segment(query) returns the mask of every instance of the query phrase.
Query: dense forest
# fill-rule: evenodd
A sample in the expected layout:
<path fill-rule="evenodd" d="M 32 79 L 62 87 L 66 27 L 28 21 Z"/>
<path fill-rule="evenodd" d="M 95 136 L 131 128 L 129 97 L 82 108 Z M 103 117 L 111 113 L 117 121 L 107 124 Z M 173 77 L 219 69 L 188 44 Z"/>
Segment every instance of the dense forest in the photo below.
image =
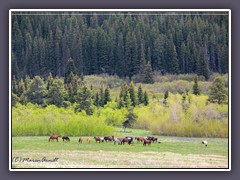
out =
<path fill-rule="evenodd" d="M 131 77 L 142 72 L 146 64 L 150 65 L 153 71 L 157 71 L 163 74 L 178 74 L 193 73 L 204 76 L 208 80 L 210 72 L 228 73 L 228 15 L 219 15 L 199 13 L 190 15 L 162 12 L 88 12 L 76 12 L 72 13 L 66 12 L 55 13 L 43 12 L 38 15 L 30 15 L 34 12 L 22 12 L 21 15 L 16 13 L 12 15 L 12 75 L 19 80 L 27 75 L 32 78 L 37 75 L 46 78 L 51 71 L 53 76 L 64 77 L 69 58 L 74 61 L 74 70 L 77 75 L 86 75 L 106 73 L 110 75 L 116 75 L 120 77 Z"/>

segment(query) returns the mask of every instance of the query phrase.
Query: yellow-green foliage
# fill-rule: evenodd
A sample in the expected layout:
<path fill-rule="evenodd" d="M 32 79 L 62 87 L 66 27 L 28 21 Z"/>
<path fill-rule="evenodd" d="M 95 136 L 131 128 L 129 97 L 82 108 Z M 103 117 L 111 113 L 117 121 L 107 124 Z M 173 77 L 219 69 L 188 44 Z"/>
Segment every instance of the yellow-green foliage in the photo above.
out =
<path fill-rule="evenodd" d="M 187 97 L 187 108 L 186 112 L 183 108 L 182 96 L 178 94 L 170 94 L 167 100 L 167 105 L 165 105 L 160 101 L 152 101 L 149 106 L 143 106 L 135 108 L 135 112 L 138 116 L 137 123 L 136 121 L 135 127 L 140 128 L 151 130 L 155 134 L 167 135 L 182 136 L 195 137 L 199 136 L 204 137 L 228 137 L 228 105 L 222 105 L 207 103 L 207 96 L 204 95 L 198 96 L 191 94 Z"/>
<path fill-rule="evenodd" d="M 53 134 L 74 136 L 81 135 L 98 135 L 113 134 L 114 128 L 105 124 L 106 118 L 102 116 L 99 116 L 96 114 L 89 116 L 84 112 L 74 113 L 74 110 L 70 108 L 66 109 L 62 108 L 58 108 L 52 104 L 46 108 L 42 108 L 36 105 L 29 104 L 25 106 L 21 105 L 12 108 L 12 136 L 27 135 L 49 135 Z"/>

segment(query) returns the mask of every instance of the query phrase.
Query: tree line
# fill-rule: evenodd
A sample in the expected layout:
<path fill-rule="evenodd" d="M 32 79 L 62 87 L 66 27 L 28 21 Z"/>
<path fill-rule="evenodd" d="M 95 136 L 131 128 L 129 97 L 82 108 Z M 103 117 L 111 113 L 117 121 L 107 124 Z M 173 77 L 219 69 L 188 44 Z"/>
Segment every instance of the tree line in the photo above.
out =
<path fill-rule="evenodd" d="M 107 13 L 93 13 L 84 14 L 80 12 L 74 14 L 61 12 L 61 13 L 50 15 L 43 13 L 40 15 L 31 15 L 31 13 L 26 13 L 23 15 L 12 15 L 12 73 L 18 81 L 27 75 L 32 78 L 37 75 L 46 78 L 50 71 L 53 76 L 66 77 L 65 72 L 66 67 L 70 58 L 74 61 L 77 76 L 86 75 L 106 73 L 110 75 L 117 75 L 120 77 L 127 77 L 131 78 L 136 75 L 141 74 L 150 67 L 151 71 L 158 71 L 163 74 L 194 73 L 201 75 L 208 79 L 210 72 L 228 73 L 228 15 L 205 15 L 200 13 L 197 15 L 166 15 L 162 12 L 157 15 L 124 12 L 124 13 L 115 12 Z"/>
<path fill-rule="evenodd" d="M 64 83 L 64 79 L 58 77 L 58 76 L 54 78 L 50 72 L 46 80 L 39 76 L 35 76 L 32 80 L 28 75 L 25 79 L 21 78 L 18 82 L 13 75 L 12 86 L 12 105 L 14 106 L 18 103 L 25 105 L 29 103 L 37 104 L 43 107 L 47 107 L 49 105 L 55 105 L 58 107 L 64 107 L 73 106 L 76 112 L 80 112 L 84 110 L 87 115 L 92 115 L 95 108 L 100 108 L 105 106 L 109 102 L 116 101 L 118 109 L 125 108 L 131 108 L 141 104 L 147 106 L 149 102 L 148 95 L 147 91 L 142 89 L 141 83 L 138 87 L 137 91 L 132 81 L 129 85 L 125 83 L 121 85 L 121 89 L 118 97 L 113 101 L 110 94 L 110 90 L 108 86 L 105 87 L 101 86 L 98 90 L 94 90 L 92 85 L 88 86 L 84 81 L 83 77 L 79 77 L 71 72 L 68 77 L 66 83 Z"/>

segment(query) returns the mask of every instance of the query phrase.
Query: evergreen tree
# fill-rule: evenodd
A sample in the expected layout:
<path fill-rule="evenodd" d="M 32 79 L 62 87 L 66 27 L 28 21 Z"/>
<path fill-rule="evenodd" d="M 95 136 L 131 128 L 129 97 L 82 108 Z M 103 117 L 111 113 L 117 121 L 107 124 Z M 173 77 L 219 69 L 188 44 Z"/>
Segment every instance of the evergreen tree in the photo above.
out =
<path fill-rule="evenodd" d="M 55 79 L 54 79 L 51 86 L 49 86 L 48 97 L 48 102 L 49 104 L 53 104 L 57 106 L 58 107 L 62 107 L 63 105 L 63 103 L 65 95 L 64 83 L 62 79 L 57 78 Z"/>
<path fill-rule="evenodd" d="M 106 102 L 110 102 L 111 101 L 110 94 L 109 87 L 107 86 L 104 93 L 104 105 L 108 103 Z"/>
<path fill-rule="evenodd" d="M 132 108 L 128 110 L 128 113 L 125 117 L 125 121 L 123 123 L 124 133 L 126 133 L 126 128 L 132 127 L 136 121 L 137 117 L 136 113 L 135 115 L 134 113 Z"/>
<path fill-rule="evenodd" d="M 94 105 L 98 107 L 100 105 L 100 101 L 99 103 L 100 100 L 99 97 L 99 93 L 97 91 L 95 97 L 94 101 Z"/>
<path fill-rule="evenodd" d="M 196 75 L 194 79 L 193 92 L 193 94 L 198 95 L 202 94 L 201 93 L 200 86 L 199 88 L 198 81 L 198 76 Z"/>
<path fill-rule="evenodd" d="M 213 102 L 217 102 L 219 104 L 223 103 L 224 101 L 225 103 L 228 97 L 227 93 L 227 89 L 225 88 L 225 84 L 222 78 L 220 77 L 216 77 L 212 83 L 211 82 L 209 96 L 209 101 L 215 103 Z"/>
<path fill-rule="evenodd" d="M 85 111 L 87 115 L 92 115 L 93 113 L 93 104 L 91 96 L 91 92 L 85 84 L 83 87 L 81 87 L 77 93 L 77 98 L 76 96 L 77 104 L 75 108 L 75 112 L 81 112 L 83 110 Z"/>
<path fill-rule="evenodd" d="M 48 77 L 47 80 L 47 90 L 49 90 L 52 85 L 54 80 L 52 76 L 52 73 L 50 72 Z"/>
<path fill-rule="evenodd" d="M 149 61 L 145 66 L 144 69 L 143 79 L 142 82 L 146 84 L 153 84 L 154 82 L 153 74 L 152 69 Z"/>
<path fill-rule="evenodd" d="M 45 106 L 45 100 L 47 93 L 46 86 L 43 80 L 40 76 L 35 76 L 32 80 L 30 84 L 29 90 L 27 92 L 27 97 L 29 101 L 30 102 L 36 104 L 42 105 Z"/>
<path fill-rule="evenodd" d="M 65 73 L 64 78 L 65 76 L 64 82 L 65 84 L 69 83 L 69 78 L 70 80 L 72 75 L 73 76 L 75 74 L 77 74 L 76 65 L 75 67 L 74 60 L 70 57 L 67 62 L 67 67 L 66 65 Z"/>
<path fill-rule="evenodd" d="M 141 83 L 138 87 L 138 94 L 137 92 L 138 98 L 138 104 L 144 103 L 143 91 L 142 88 Z"/>
<path fill-rule="evenodd" d="M 149 103 L 148 95 L 146 91 L 144 91 L 144 95 L 143 100 L 144 100 L 144 104 L 146 107 Z"/>
<path fill-rule="evenodd" d="M 132 104 L 131 104 L 133 107 L 137 105 L 135 92 L 134 87 L 134 86 L 133 82 L 131 82 L 129 87 L 129 91 L 130 97 Z"/>
<path fill-rule="evenodd" d="M 166 106 L 167 102 L 167 98 L 169 97 L 169 91 L 167 91 L 169 90 L 165 91 L 164 98 L 164 102 L 163 102 Z"/>

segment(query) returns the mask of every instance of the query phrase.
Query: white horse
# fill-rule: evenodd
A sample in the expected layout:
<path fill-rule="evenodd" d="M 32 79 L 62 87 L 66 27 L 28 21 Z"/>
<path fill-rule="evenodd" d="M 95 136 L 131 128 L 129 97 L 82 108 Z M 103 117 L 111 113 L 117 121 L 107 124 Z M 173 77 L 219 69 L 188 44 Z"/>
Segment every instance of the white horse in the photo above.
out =
<path fill-rule="evenodd" d="M 203 140 L 202 143 L 203 144 L 204 144 L 206 148 L 208 143 L 206 140 Z"/>

